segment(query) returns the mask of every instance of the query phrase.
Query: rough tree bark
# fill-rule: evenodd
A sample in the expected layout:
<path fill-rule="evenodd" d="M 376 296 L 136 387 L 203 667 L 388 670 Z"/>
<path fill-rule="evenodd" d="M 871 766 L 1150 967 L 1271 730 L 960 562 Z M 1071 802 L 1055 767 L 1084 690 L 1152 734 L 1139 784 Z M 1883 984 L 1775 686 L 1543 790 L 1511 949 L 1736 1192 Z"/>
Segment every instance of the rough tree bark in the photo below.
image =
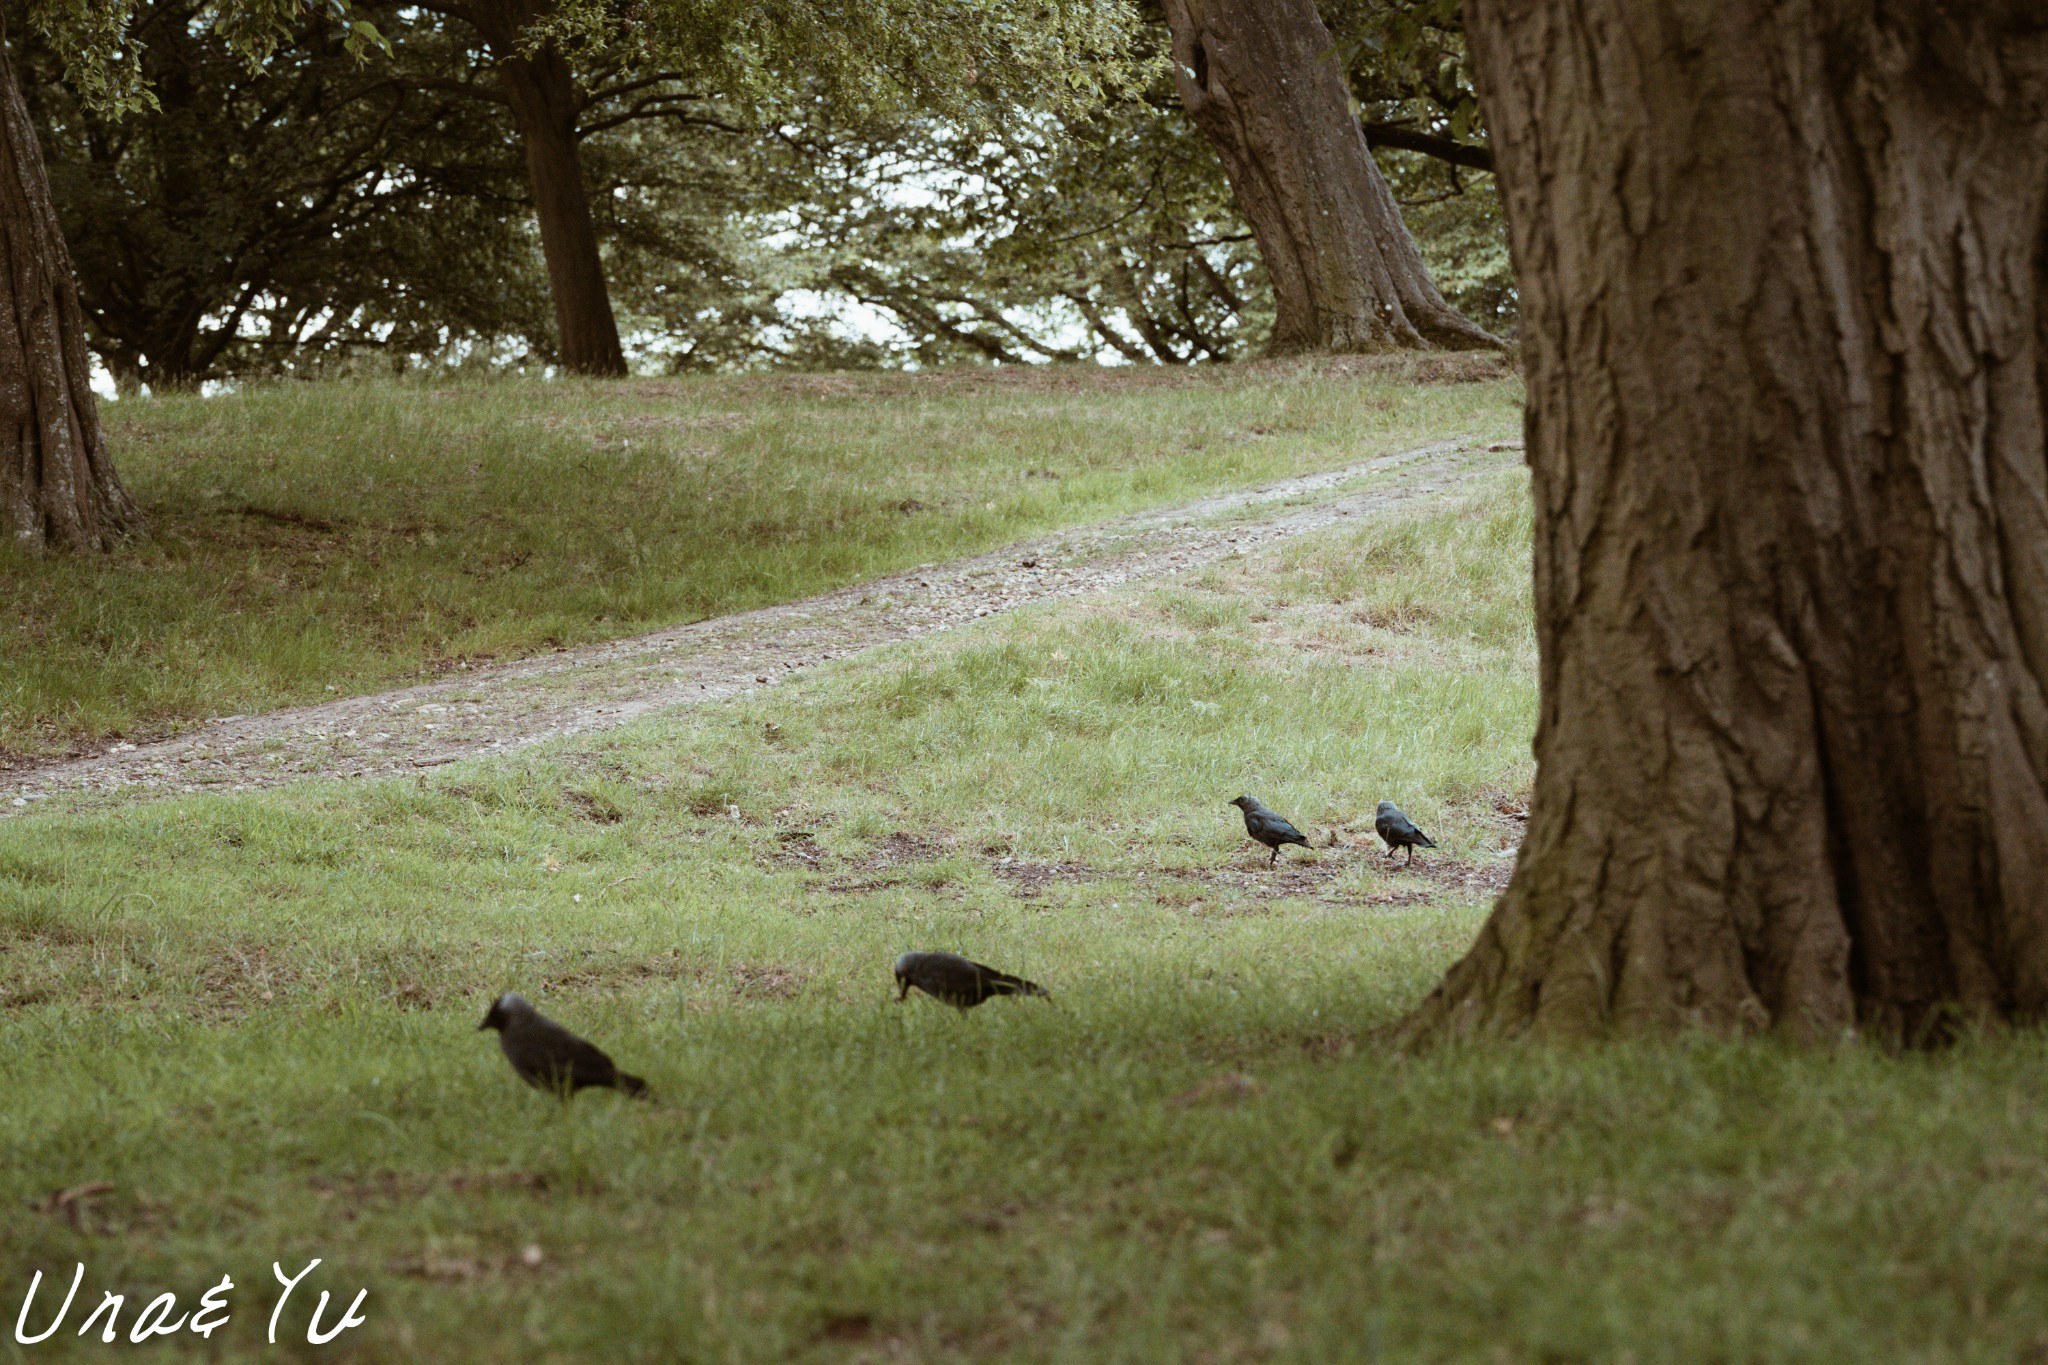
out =
<path fill-rule="evenodd" d="M 25 550 L 106 548 L 141 524 L 140 514 L 120 483 L 102 437 L 90 384 L 91 363 L 71 260 L 52 204 L 44 159 L 0 28 L 0 441 L 0 529 L 14 546 Z"/>
<path fill-rule="evenodd" d="M 1852 1029 L 1908 1044 L 1941 1038 L 1957 1021 L 2040 1018 L 2048 1009 L 2048 432 L 2048 16 L 2030 0 L 1467 0 L 1466 17 L 1512 234 L 1527 368 L 1541 696 L 1533 812 L 1516 874 L 1474 947 L 1406 1025 L 1411 1039 L 1473 1031 L 1562 1035 L 1692 1025 L 1834 1037 Z"/>
<path fill-rule="evenodd" d="M 576 82 L 566 60 L 551 43 L 528 53 L 522 40 L 530 24 L 552 12 L 554 0 L 476 0 L 473 4 L 449 9 L 471 20 L 493 55 L 498 76 L 522 138 L 557 321 L 560 362 L 573 373 L 600 376 L 624 375 L 626 369 L 580 160 L 578 125 L 580 106 Z"/>
<path fill-rule="evenodd" d="M 1165 0 L 1164 10 L 1172 38 L 1176 82 L 1184 108 L 1216 148 L 1240 209 L 1252 230 L 1277 297 L 1272 351 L 1382 351 L 1405 347 L 1486 348 L 1500 341 L 1458 315 L 1436 289 L 1351 110 L 1335 43 L 1310 0 Z"/>

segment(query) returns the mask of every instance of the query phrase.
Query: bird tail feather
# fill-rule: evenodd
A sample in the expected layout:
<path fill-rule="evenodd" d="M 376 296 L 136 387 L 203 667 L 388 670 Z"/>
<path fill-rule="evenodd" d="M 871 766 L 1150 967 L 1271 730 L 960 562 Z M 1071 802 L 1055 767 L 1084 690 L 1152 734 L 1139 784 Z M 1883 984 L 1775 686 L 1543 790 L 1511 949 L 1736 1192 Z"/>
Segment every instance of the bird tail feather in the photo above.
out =
<path fill-rule="evenodd" d="M 989 983 L 998 993 L 1045 997 L 1049 998 L 1049 991 L 1035 983 L 1007 973 L 991 972 L 988 978 Z"/>
<path fill-rule="evenodd" d="M 1418 839 L 1421 846 L 1432 848 L 1439 847 L 1429 837 L 1418 832 Z"/>
<path fill-rule="evenodd" d="M 649 1098 L 649 1087 L 643 1079 L 629 1073 L 619 1072 L 616 1076 L 616 1087 L 626 1095 L 637 1098 Z"/>

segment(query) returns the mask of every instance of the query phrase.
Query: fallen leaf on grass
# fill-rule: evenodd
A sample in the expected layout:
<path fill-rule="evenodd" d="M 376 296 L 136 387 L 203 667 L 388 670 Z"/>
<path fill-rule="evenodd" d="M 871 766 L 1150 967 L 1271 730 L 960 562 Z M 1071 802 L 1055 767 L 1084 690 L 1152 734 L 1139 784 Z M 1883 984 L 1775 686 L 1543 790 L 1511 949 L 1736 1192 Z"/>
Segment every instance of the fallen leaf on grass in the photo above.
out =
<path fill-rule="evenodd" d="M 47 1213 L 73 1210 L 75 1205 L 112 1191 L 117 1187 L 111 1181 L 92 1181 L 73 1186 L 53 1193 L 42 1202 L 41 1211 Z M 75 1210 L 72 1214 L 75 1220 Z"/>

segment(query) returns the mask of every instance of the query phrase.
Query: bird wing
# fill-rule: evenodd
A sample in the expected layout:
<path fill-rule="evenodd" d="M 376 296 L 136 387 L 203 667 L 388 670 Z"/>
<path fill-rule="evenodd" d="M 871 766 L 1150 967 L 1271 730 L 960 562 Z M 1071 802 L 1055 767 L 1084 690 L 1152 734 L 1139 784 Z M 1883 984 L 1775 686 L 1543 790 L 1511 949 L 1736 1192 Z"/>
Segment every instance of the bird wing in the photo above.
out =
<path fill-rule="evenodd" d="M 1286 819 L 1268 811 L 1262 813 L 1261 825 L 1265 833 L 1280 842 L 1294 841 L 1304 844 L 1308 842 L 1305 836 Z"/>
<path fill-rule="evenodd" d="M 950 1004 L 976 1000 L 980 970 L 978 965 L 959 957 L 934 955 L 923 962 L 915 984 L 930 994 Z"/>
<path fill-rule="evenodd" d="M 572 1088 L 594 1085 L 611 1085 L 614 1081 L 617 1069 L 609 1056 L 596 1046 L 550 1019 L 539 1018 L 530 1026 L 532 1051 L 548 1074 L 568 1081 Z"/>
<path fill-rule="evenodd" d="M 615 1064 L 607 1054 L 593 1044 L 572 1035 L 573 1047 L 568 1054 L 569 1072 L 573 1084 L 577 1086 L 594 1085 L 604 1086 L 614 1084 L 618 1074 Z"/>

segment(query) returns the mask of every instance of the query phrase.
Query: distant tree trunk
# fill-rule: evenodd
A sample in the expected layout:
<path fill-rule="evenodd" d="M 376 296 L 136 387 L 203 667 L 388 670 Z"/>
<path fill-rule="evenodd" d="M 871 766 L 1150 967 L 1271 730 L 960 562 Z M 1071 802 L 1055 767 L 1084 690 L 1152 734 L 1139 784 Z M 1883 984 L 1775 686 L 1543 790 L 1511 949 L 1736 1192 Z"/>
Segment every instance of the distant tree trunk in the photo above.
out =
<path fill-rule="evenodd" d="M 2048 23 L 2034 0 L 1716 0 L 1467 0 L 1467 22 L 1511 229 L 1527 362 L 1541 696 L 1533 809 L 1517 872 L 1473 949 L 1407 1024 L 1411 1038 L 1475 1031 L 1572 1035 L 1687 1025 L 1832 1037 L 1852 1028 L 1906 1044 L 1941 1038 L 1956 1021 L 2048 1016 L 2048 76 Z"/>
<path fill-rule="evenodd" d="M 574 78 L 564 57 L 550 44 L 530 53 L 522 52 L 522 39 L 529 25 L 553 10 L 553 0 L 479 0 L 462 11 L 470 17 L 493 54 L 501 84 L 522 137 L 557 322 L 560 358 L 566 369 L 584 375 L 617 376 L 627 372 L 611 304 L 580 159 L 578 132 L 579 103 Z"/>
<path fill-rule="evenodd" d="M 1277 305 L 1273 351 L 1375 351 L 1405 347 L 1485 348 L 1500 342 L 1456 313 L 1435 287 L 1351 109 L 1334 39 L 1319 18 L 1313 0 L 1165 0 L 1164 9 L 1172 37 L 1176 81 L 1185 110 L 1215 146 L 1272 281 Z"/>
<path fill-rule="evenodd" d="M 76 283 L 50 195 L 46 167 L 0 26 L 0 269 L 0 467 L 0 524 L 12 545 L 29 550 L 106 548 L 142 522 L 138 511 L 118 480 L 99 426 Z"/>
<path fill-rule="evenodd" d="M 206 356 L 198 300 L 189 296 L 172 307 L 157 310 L 150 320 L 155 324 L 143 336 L 137 349 L 138 361 L 134 377 L 138 385 L 146 384 L 154 395 L 197 390 L 213 357 Z M 125 380 L 119 369 L 103 353 L 102 357 L 114 373 L 118 389 Z M 233 325 L 240 323 L 238 310 Z"/>
<path fill-rule="evenodd" d="M 139 396 L 143 385 L 142 361 L 140 353 L 124 348 L 109 348 L 101 352 L 101 357 L 107 366 L 113 379 L 117 396 L 123 398 Z"/>

